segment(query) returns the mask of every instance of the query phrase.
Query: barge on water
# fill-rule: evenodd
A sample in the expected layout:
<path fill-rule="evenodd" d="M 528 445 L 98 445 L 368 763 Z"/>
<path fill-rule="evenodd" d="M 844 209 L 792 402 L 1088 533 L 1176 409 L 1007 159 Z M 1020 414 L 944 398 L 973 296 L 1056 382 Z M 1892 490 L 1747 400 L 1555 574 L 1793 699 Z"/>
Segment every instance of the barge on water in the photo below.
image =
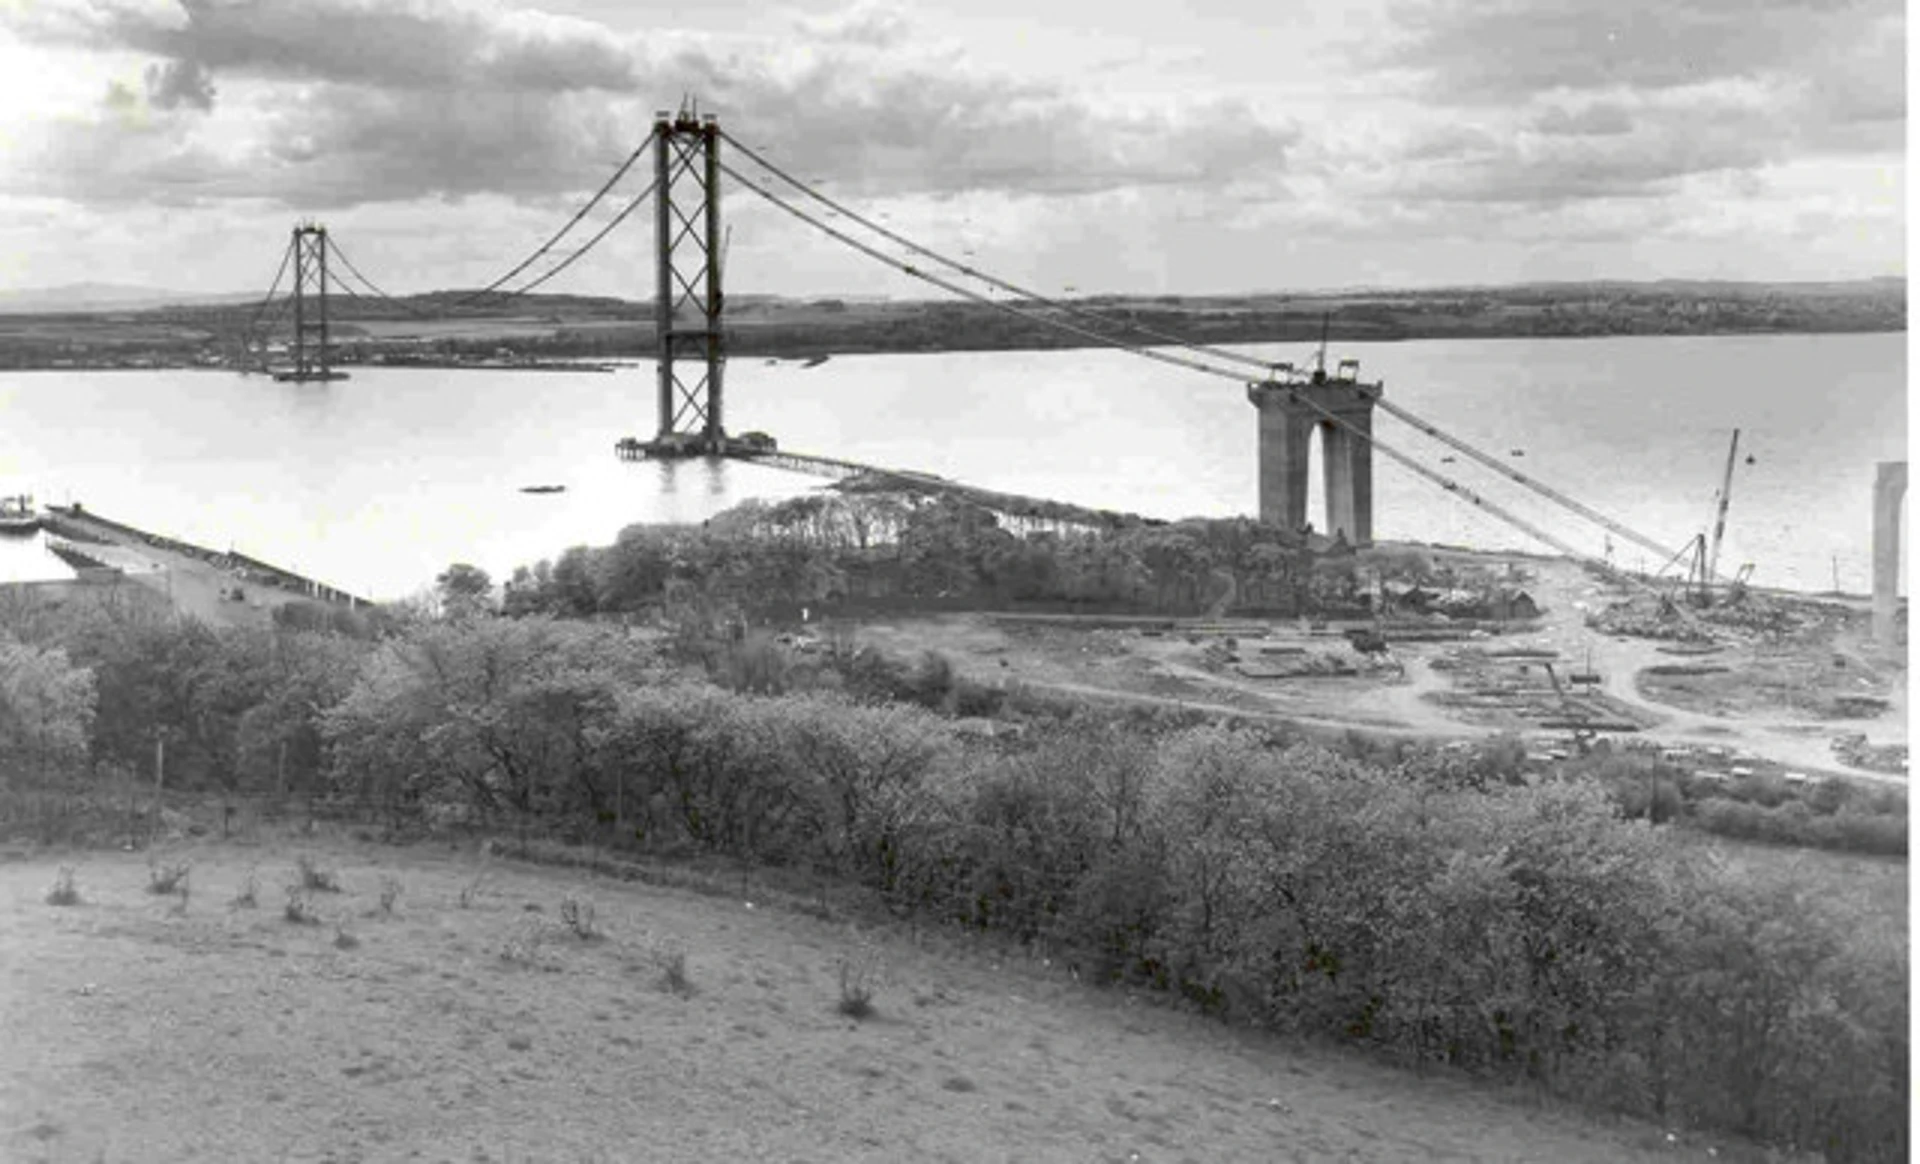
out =
<path fill-rule="evenodd" d="M 41 526 L 41 519 L 32 497 L 25 494 L 0 498 L 0 535 L 23 536 L 37 532 Z"/>

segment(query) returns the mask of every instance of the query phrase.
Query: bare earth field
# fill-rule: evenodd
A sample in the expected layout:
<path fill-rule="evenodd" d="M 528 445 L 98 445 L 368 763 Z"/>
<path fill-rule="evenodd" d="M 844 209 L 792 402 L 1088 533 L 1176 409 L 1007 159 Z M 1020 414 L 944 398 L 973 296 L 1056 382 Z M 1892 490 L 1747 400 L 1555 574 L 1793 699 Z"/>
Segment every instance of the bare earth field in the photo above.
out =
<path fill-rule="evenodd" d="M 309 839 L 299 847 L 226 844 L 168 853 L 193 860 L 190 901 L 150 894 L 143 854 L 72 854 L 83 904 L 59 908 L 43 901 L 58 864 L 49 856 L 0 865 L 0 1158 L 12 1161 L 530 1161 L 695 1160 L 1206 1161 L 1616 1161 L 1761 1158 L 1758 1153 L 1574 1113 L 1456 1076 L 1422 1076 L 1334 1048 L 1293 1045 L 1080 984 L 1025 958 L 999 965 L 986 945 L 889 930 L 871 937 L 885 967 L 872 1016 L 859 1022 L 837 1013 L 839 959 L 860 947 L 851 929 L 762 900 L 639 885 L 424 846 L 404 849 Z M 301 852 L 338 871 L 342 892 L 315 895 L 319 924 L 287 922 L 285 885 Z M 581 940 L 559 922 L 559 904 L 570 894 L 593 902 L 602 939 Z M 684 951 L 690 996 L 663 987 L 660 954 Z M 391 876 L 404 888 L 390 916 L 377 908 L 381 882 Z M 250 869 L 258 871 L 258 907 L 231 904 Z"/>
<path fill-rule="evenodd" d="M 892 618 L 860 624 L 855 637 L 903 658 L 938 650 L 970 679 L 1124 701 L 1425 738 L 1465 738 L 1503 732 L 1566 739 L 1538 724 L 1565 714 L 1560 685 L 1599 719 L 1638 725 L 1635 735 L 1667 747 L 1720 748 L 1804 771 L 1903 784 L 1906 777 L 1856 768 L 1834 755 L 1833 742 L 1844 734 L 1865 733 L 1876 746 L 1908 743 L 1905 653 L 1890 656 L 1866 643 L 1866 615 L 1860 603 L 1827 603 L 1803 632 L 1779 643 L 1728 633 L 1729 644 L 1704 660 L 1728 670 L 1699 678 L 1650 675 L 1648 669 L 1702 661 L 1665 652 L 1657 640 L 1607 634 L 1586 626 L 1586 616 L 1616 597 L 1571 560 L 1515 558 L 1544 614 L 1501 635 L 1445 641 L 1392 641 L 1391 668 L 1373 664 L 1350 649 L 1335 628 L 1306 629 L 1290 621 L 1234 620 L 1237 663 L 1209 665 L 1204 645 L 1220 636 L 1192 634 L 1193 619 L 1162 631 L 1171 621 L 1055 618 L 966 614 Z M 1359 670 L 1353 674 L 1276 675 L 1274 659 L 1338 660 Z M 1497 554 L 1459 555 L 1477 566 L 1499 568 L 1509 560 Z M 1569 676 L 1589 669 L 1599 680 L 1587 691 L 1573 691 Z M 1880 703 L 1836 708 L 1840 696 L 1866 696 Z"/>

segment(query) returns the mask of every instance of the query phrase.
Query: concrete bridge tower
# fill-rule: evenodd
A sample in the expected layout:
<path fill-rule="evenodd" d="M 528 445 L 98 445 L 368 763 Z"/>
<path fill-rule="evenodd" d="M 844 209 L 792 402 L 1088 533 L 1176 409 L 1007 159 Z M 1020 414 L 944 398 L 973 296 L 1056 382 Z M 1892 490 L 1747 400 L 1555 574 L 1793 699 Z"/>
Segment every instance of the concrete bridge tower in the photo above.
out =
<path fill-rule="evenodd" d="M 1320 435 L 1326 512 L 1324 524 L 1315 528 L 1330 537 L 1343 532 L 1348 542 L 1359 548 L 1372 542 L 1372 445 L 1370 439 L 1374 404 L 1383 393 L 1383 385 L 1359 382 L 1357 361 L 1345 360 L 1330 377 L 1322 366 L 1306 376 L 1294 377 L 1292 368 L 1282 365 L 1283 378 L 1249 385 L 1248 396 L 1259 411 L 1258 464 L 1260 521 L 1298 531 L 1306 523 L 1310 448 L 1316 432 Z M 1349 427 L 1334 423 L 1328 413 Z"/>
<path fill-rule="evenodd" d="M 1907 487 L 1907 462 L 1879 462 L 1874 493 L 1872 624 L 1873 637 L 1881 646 L 1890 647 L 1896 642 L 1894 629 L 1898 604 L 1897 594 L 1901 554 L 1899 518 Z"/>

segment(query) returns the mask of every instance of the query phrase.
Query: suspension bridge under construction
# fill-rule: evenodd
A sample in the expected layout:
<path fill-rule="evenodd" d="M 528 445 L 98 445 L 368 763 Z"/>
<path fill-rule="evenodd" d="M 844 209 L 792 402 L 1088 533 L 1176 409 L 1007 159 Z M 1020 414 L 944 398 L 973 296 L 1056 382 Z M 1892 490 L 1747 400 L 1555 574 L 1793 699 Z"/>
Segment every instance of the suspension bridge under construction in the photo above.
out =
<path fill-rule="evenodd" d="M 1346 359 L 1327 369 L 1325 339 L 1311 368 L 1268 362 L 1242 352 L 1200 343 L 1020 286 L 904 236 L 789 172 L 722 129 L 716 117 L 685 109 L 657 115 L 651 132 L 577 211 L 532 253 L 485 287 L 450 299 L 435 295 L 427 306 L 390 295 L 363 274 L 324 227 L 305 221 L 295 227 L 276 276 L 246 325 L 250 351 L 292 311 L 290 366 L 274 372 L 275 379 L 297 382 L 339 379 L 330 357 L 329 298 L 334 288 L 356 299 L 381 299 L 414 316 L 435 317 L 476 304 L 496 305 L 531 292 L 570 267 L 652 199 L 655 243 L 653 318 L 656 428 L 650 437 L 622 437 L 614 451 L 625 460 L 724 457 L 882 488 L 961 498 L 1010 517 L 1098 529 L 1146 519 L 1081 505 L 1000 492 L 901 468 L 782 448 L 772 435 L 727 430 L 723 188 L 728 182 L 858 253 L 948 294 L 1061 333 L 1086 346 L 1111 348 L 1242 387 L 1257 416 L 1259 520 L 1308 536 L 1316 532 L 1307 513 L 1311 448 L 1319 439 L 1323 477 L 1320 537 L 1357 548 L 1373 542 L 1373 462 L 1376 453 L 1562 555 L 1614 574 L 1614 567 L 1384 440 L 1374 430 L 1380 412 L 1585 521 L 1671 565 L 1691 556 L 1688 579 L 1704 590 L 1718 583 L 1718 528 L 1710 555 L 1703 536 L 1681 546 L 1637 531 L 1411 412 Z M 652 151 L 652 179 L 584 241 L 562 254 L 561 245 Z M 1898 562 L 1898 523 L 1876 520 L 1875 622 L 1891 631 L 1894 579 L 1882 594 L 1880 561 Z M 1722 526 L 1732 460 L 1719 497 Z"/>

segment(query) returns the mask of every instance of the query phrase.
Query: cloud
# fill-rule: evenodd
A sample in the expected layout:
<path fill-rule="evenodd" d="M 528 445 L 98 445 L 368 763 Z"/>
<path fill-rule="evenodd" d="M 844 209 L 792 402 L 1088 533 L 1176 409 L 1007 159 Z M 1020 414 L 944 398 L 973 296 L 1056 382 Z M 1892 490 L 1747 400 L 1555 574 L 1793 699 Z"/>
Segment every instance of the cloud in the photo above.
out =
<path fill-rule="evenodd" d="M 442 0 L 184 0 L 165 6 L 116 0 L 82 0 L 70 6 L 29 5 L 8 21 L 17 33 L 31 40 L 133 51 L 196 63 L 207 69 L 276 79 L 345 82 L 392 88 L 506 88 L 535 91 L 630 90 L 637 84 L 628 44 L 612 32 L 591 22 L 528 12 L 505 12 Z"/>
<path fill-rule="evenodd" d="M 1619 103 L 1595 102 L 1577 110 L 1558 105 L 1550 105 L 1533 115 L 1530 127 L 1543 134 L 1572 137 L 1613 136 L 1631 133 L 1636 125 L 1631 112 Z"/>
<path fill-rule="evenodd" d="M 1898 0 L 1751 0 L 1737 5 L 1710 0 L 1625 0 L 1605 4 L 1567 0 L 1418 0 L 1395 7 L 1393 40 L 1374 61 L 1410 77 L 1431 135 L 1414 135 L 1395 156 L 1402 168 L 1373 196 L 1556 206 L 1587 199 L 1643 199 L 1661 197 L 1689 177 L 1746 172 L 1808 156 L 1899 155 L 1904 139 L 1904 14 Z"/>
<path fill-rule="evenodd" d="M 729 43 L 664 32 L 636 42 L 590 22 L 431 0 L 184 0 L 176 10 L 116 0 L 89 0 L 54 17 L 25 19 L 28 37 L 162 56 L 147 72 L 148 104 L 157 115 L 197 113 L 204 125 L 162 115 L 143 129 L 172 148 L 146 140 L 119 157 L 109 142 L 128 130 L 107 120 L 66 126 L 48 142 L 37 173 L 16 174 L 10 188 L 103 201 L 140 198 L 162 164 L 174 189 L 201 198 L 270 196 L 301 207 L 497 192 L 532 197 L 588 189 L 645 137 L 653 110 L 678 93 L 694 93 L 745 141 L 764 144 L 770 156 L 848 192 L 888 195 L 990 190 L 1069 194 L 1141 185 L 1219 185 L 1247 174 L 1279 174 L 1300 132 L 1231 101 L 1194 100 L 1176 108 L 1117 109 L 1053 83 L 1017 82 L 957 59 L 955 46 L 916 42 L 900 8 L 864 2 L 833 16 L 801 20 L 797 38 Z M 198 183 L 179 182 L 180 170 L 196 157 L 211 165 Z M 222 78 L 221 108 L 215 109 L 215 77 Z"/>
<path fill-rule="evenodd" d="M 140 108 L 141 98 L 128 86 L 121 81 L 110 81 L 103 102 L 108 109 L 124 114 L 134 112 Z"/>
<path fill-rule="evenodd" d="M 211 77 L 203 66 L 192 60 L 179 60 L 150 65 L 145 74 L 149 102 L 157 108 L 170 110 L 184 105 L 204 111 L 212 109 L 215 90 Z"/>
<path fill-rule="evenodd" d="M 801 16 L 794 21 L 795 28 L 811 41 L 858 45 L 878 49 L 894 48 L 905 42 L 911 33 L 911 22 L 903 9 L 897 5 L 876 0 L 856 0 L 848 8 L 823 16 Z"/>
<path fill-rule="evenodd" d="M 1897 30 L 1904 24 L 1900 0 L 1667 0 L 1415 0 L 1395 8 L 1393 24 L 1403 31 L 1384 55 L 1387 61 L 1425 75 L 1428 93 L 1449 100 L 1498 102 L 1556 90 L 1669 89 L 1732 78 L 1834 76 L 1835 58 L 1849 55 L 1855 46 L 1882 37 L 1889 23 Z"/>
<path fill-rule="evenodd" d="M 732 116 L 734 135 L 783 164 L 800 164 L 807 175 L 828 175 L 842 191 L 876 194 L 956 193 L 986 189 L 1070 195 L 1134 185 L 1220 184 L 1243 172 L 1278 173 L 1301 134 L 1296 126 L 1264 118 L 1237 101 L 1196 99 L 1173 108 L 1130 110 L 1107 108 L 1055 86 L 1024 83 L 895 52 L 874 61 L 855 51 L 815 50 L 802 60 L 715 74 L 708 78 L 717 108 Z"/>

